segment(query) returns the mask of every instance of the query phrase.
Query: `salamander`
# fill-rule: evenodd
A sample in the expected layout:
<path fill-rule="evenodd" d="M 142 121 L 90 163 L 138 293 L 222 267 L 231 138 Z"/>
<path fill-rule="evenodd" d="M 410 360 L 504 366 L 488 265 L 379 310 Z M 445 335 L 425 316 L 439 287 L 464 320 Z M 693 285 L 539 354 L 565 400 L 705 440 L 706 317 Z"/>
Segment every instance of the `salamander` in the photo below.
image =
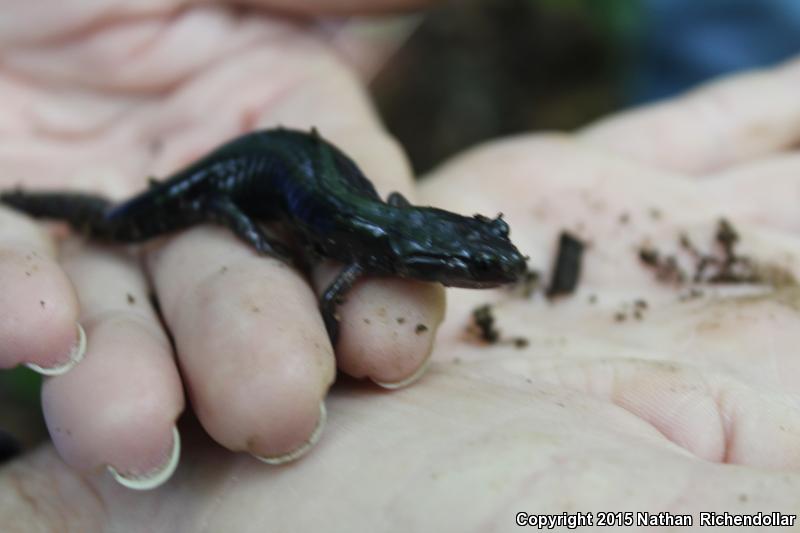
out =
<path fill-rule="evenodd" d="M 319 304 L 331 341 L 336 342 L 338 331 L 337 305 L 343 301 L 343 296 L 362 275 L 394 276 L 467 288 L 487 288 L 517 281 L 526 271 L 525 259 L 509 238 L 509 227 L 500 215 L 493 219 L 482 215 L 464 216 L 433 207 L 414 206 L 397 191 L 382 200 L 371 182 L 348 156 L 321 137 L 314 128 L 309 132 L 280 128 L 249 132 L 230 141 L 162 181 L 151 180 L 149 189 L 119 204 L 99 195 L 64 191 L 29 191 L 18 188 L 0 193 L 0 202 L 32 216 L 65 221 L 87 237 L 117 243 L 135 243 L 197 224 L 208 223 L 223 225 L 261 254 L 291 262 L 292 251 L 267 232 L 261 222 L 280 222 L 293 240 L 314 257 L 332 259 L 346 265 L 322 295 Z"/>

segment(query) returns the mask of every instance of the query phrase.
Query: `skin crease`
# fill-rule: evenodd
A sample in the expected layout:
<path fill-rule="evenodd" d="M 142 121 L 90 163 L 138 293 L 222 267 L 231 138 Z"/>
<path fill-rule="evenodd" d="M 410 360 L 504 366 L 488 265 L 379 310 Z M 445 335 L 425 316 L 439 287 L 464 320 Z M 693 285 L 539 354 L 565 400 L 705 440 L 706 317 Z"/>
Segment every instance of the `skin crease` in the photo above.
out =
<path fill-rule="evenodd" d="M 80 475 L 62 463 L 49 445 L 0 469 L 0 521 L 9 530 L 70 528 L 88 532 L 107 529 L 160 531 L 275 530 L 403 530 L 414 531 L 513 530 L 517 511 L 558 513 L 567 510 L 636 510 L 696 512 L 711 509 L 796 512 L 799 503 L 800 419 L 797 410 L 797 296 L 793 288 L 770 294 L 747 294 L 725 287 L 692 302 L 680 302 L 677 291 L 659 284 L 636 260 L 635 250 L 645 237 L 673 244 L 678 231 L 689 231 L 697 243 L 708 243 L 719 215 L 729 216 L 742 234 L 742 250 L 784 263 L 799 277 L 796 204 L 800 158 L 788 148 L 800 140 L 794 129 L 800 110 L 795 94 L 800 75 L 800 62 L 775 70 L 734 79 L 658 108 L 615 117 L 575 136 L 522 136 L 474 149 L 444 166 L 416 192 L 420 202 L 465 212 L 505 213 L 514 239 L 535 265 L 548 269 L 557 233 L 567 226 L 591 241 L 579 294 L 553 305 L 501 292 L 450 290 L 447 321 L 439 329 L 431 368 L 417 385 L 391 394 L 364 383 L 342 380 L 329 395 L 327 433 L 312 454 L 288 467 L 267 468 L 246 455 L 233 455 L 211 442 L 193 418 L 181 425 L 186 448 L 180 468 L 168 485 L 146 494 L 128 492 L 104 476 Z M 230 246 L 233 275 L 251 269 L 249 253 L 216 229 L 198 228 L 176 237 L 146 257 L 170 328 L 206 328 L 199 301 L 235 288 L 217 289 L 216 251 Z M 273 96 L 269 117 L 322 117 L 333 100 L 339 110 L 361 100 L 355 81 L 334 76 L 340 66 L 320 60 L 320 77 Z M 372 116 L 358 106 L 327 134 L 366 168 L 368 174 L 404 176 L 405 165 L 389 166 L 376 152 L 399 153 L 391 141 L 353 126 Z M 507 335 L 525 335 L 532 341 L 528 349 L 474 344 L 463 332 L 472 307 L 488 301 L 496 302 L 498 321 Z M 120 269 L 108 287 L 109 305 L 141 284 L 137 275 L 90 246 L 84 259 L 99 270 Z M 182 106 L 219 105 L 211 96 L 240 81 L 232 67 L 197 80 Z M 90 150 L 60 150 L 54 141 L 44 144 L 66 158 L 63 174 L 75 173 L 105 146 L 94 140 Z M 185 158 L 203 141 L 188 130 L 165 145 L 159 157 Z M 650 302 L 644 320 L 618 324 L 612 317 L 622 304 L 639 298 Z M 138 169 L 144 154 L 116 155 L 112 164 L 95 163 L 97 173 Z M 279 287 L 294 283 L 291 272 L 269 263 L 261 273 Z M 188 385 L 195 398 L 214 373 L 199 364 Z M 46 148 L 31 147 L 16 160 L 21 169 L 33 167 Z M 323 384 L 328 371 L 307 358 L 304 379 L 314 373 Z M 386 305 L 403 309 L 405 291 L 386 296 Z M 699 147 L 680 142 L 687 131 L 709 141 Z M 699 107 L 713 114 L 700 122 L 686 110 Z M 120 146 L 126 126 L 103 142 Z M 149 335 L 157 353 L 158 338 L 149 327 L 137 334 Z M 265 59 L 245 55 L 240 60 L 249 67 Z M 210 130 L 229 126 L 220 112 Z M 256 373 L 251 363 L 234 381 Z M 194 276 L 205 280 L 198 291 L 191 289 Z M 217 305 L 241 305 L 239 295 Z M 93 414 L 93 402 L 81 402 L 80 409 Z M 293 346 L 314 340 L 310 338 L 287 340 Z M 630 214 L 628 225 L 619 222 L 622 211 Z M 118 194 L 127 194 L 120 177 Z M 181 355 L 182 368 L 193 361 Z M 152 163 L 171 166 L 167 158 Z"/>

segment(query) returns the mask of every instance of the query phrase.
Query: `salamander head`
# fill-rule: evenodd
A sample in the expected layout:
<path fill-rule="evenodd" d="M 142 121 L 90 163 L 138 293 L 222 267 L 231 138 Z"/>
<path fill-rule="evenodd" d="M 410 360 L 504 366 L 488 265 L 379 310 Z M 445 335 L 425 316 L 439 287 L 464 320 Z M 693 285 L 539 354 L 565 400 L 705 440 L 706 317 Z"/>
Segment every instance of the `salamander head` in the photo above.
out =
<path fill-rule="evenodd" d="M 413 214 L 409 213 L 407 227 L 403 229 L 403 239 L 394 239 L 393 246 L 396 256 L 395 270 L 400 276 L 426 281 L 439 282 L 447 286 L 470 288 L 488 288 L 518 281 L 526 270 L 525 258 L 509 240 L 509 228 L 502 215 L 492 219 L 479 215 L 468 217 L 434 208 L 415 208 Z"/>

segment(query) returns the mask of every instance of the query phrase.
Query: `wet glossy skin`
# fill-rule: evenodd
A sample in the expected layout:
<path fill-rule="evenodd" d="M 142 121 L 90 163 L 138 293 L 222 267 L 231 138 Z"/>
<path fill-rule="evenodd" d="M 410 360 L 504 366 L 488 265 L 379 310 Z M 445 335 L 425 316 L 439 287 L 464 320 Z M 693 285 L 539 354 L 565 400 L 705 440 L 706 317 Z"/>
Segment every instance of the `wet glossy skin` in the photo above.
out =
<path fill-rule="evenodd" d="M 335 310 L 343 295 L 362 274 L 391 275 L 465 288 L 486 288 L 516 281 L 525 271 L 525 260 L 509 239 L 509 228 L 502 218 L 467 217 L 435 208 L 413 206 L 397 192 L 383 201 L 352 160 L 317 134 L 280 128 L 246 134 L 226 144 L 162 182 L 152 181 L 150 189 L 116 206 L 103 197 L 65 192 L 39 192 L 9 191 L 0 195 L 1 202 L 37 217 L 64 220 L 89 237 L 115 242 L 137 242 L 196 224 L 209 222 L 224 225 L 262 254 L 289 260 L 290 254 L 286 247 L 266 234 L 258 222 L 280 221 L 304 247 L 318 257 L 335 259 L 347 265 L 325 292 L 319 304 L 334 343 L 338 332 Z"/>

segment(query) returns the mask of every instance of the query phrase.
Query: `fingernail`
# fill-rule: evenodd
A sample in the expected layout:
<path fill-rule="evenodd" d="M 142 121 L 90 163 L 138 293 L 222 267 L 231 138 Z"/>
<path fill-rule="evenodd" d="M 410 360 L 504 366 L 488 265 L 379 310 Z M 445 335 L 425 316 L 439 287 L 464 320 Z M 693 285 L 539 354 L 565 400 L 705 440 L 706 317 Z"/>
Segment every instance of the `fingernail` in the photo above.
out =
<path fill-rule="evenodd" d="M 84 330 L 80 324 L 77 324 L 78 334 L 78 339 L 76 343 L 72 348 L 70 352 L 68 361 L 66 363 L 52 367 L 45 367 L 32 363 L 26 363 L 27 367 L 36 372 L 46 376 L 56 376 L 61 375 L 67 372 L 79 363 L 84 357 L 86 349 L 86 335 Z"/>
<path fill-rule="evenodd" d="M 113 466 L 108 465 L 107 469 L 117 483 L 129 489 L 136 490 L 151 490 L 158 487 L 170 479 L 176 469 L 180 459 L 181 445 L 180 435 L 176 427 L 173 427 L 173 447 L 167 462 L 162 466 L 146 474 L 138 475 L 129 473 L 123 474 L 119 473 Z"/>
<path fill-rule="evenodd" d="M 373 382 L 383 388 L 391 390 L 399 389 L 407 386 L 417 381 L 426 373 L 431 361 L 430 355 L 419 368 L 410 376 L 398 382 L 384 382 L 373 380 Z"/>
<path fill-rule="evenodd" d="M 281 465 L 298 459 L 310 451 L 319 440 L 326 422 L 327 417 L 325 404 L 321 401 L 320 405 L 319 414 L 317 425 L 308 440 L 298 448 L 286 454 L 275 456 L 261 456 L 253 454 L 256 459 L 271 465 Z"/>

